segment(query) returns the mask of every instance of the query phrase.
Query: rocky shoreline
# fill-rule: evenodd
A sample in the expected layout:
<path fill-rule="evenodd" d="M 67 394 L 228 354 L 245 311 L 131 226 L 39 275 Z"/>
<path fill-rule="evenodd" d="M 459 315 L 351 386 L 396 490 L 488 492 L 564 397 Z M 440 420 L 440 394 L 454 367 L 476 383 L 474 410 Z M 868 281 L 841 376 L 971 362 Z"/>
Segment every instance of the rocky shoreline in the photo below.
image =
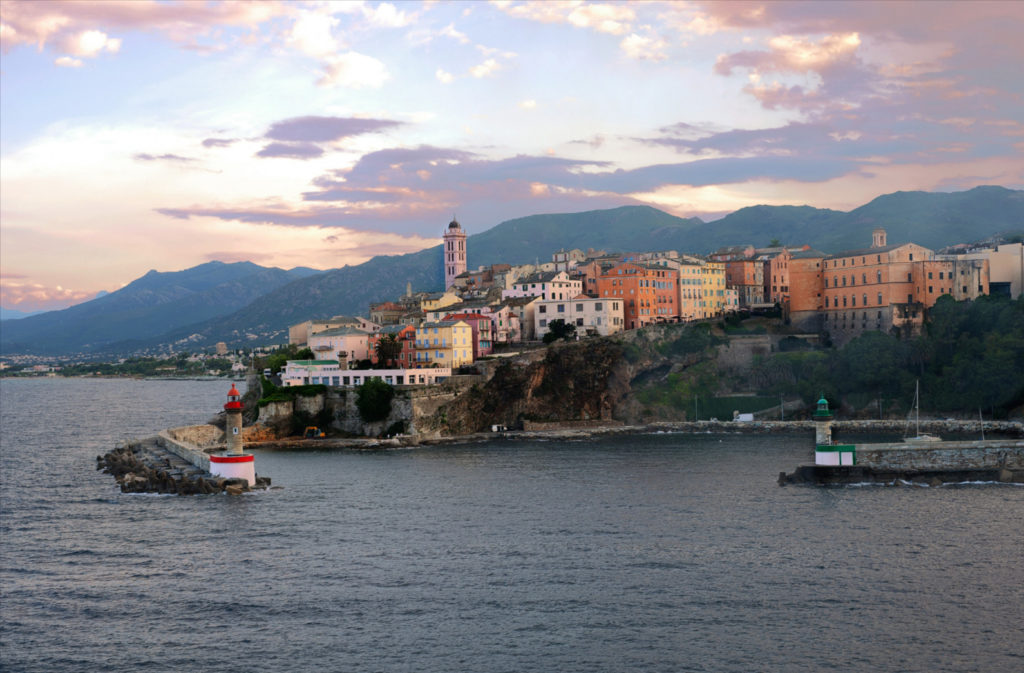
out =
<path fill-rule="evenodd" d="M 113 475 L 122 493 L 149 493 L 187 495 L 218 494 L 238 495 L 253 490 L 264 490 L 270 488 L 271 478 L 257 476 L 255 487 L 250 487 L 246 479 L 215 477 L 162 447 L 155 437 L 129 443 L 97 457 L 97 469 Z"/>

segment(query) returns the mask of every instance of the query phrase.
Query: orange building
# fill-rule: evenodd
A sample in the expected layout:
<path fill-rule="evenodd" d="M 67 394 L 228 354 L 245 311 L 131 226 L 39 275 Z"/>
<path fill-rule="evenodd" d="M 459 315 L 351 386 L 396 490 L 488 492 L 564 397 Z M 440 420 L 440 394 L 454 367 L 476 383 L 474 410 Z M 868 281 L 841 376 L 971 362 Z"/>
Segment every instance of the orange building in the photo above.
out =
<path fill-rule="evenodd" d="M 624 262 L 610 268 L 598 278 L 597 286 L 600 297 L 617 297 L 623 300 L 623 318 L 626 329 L 633 329 L 649 324 L 673 319 L 678 316 L 678 277 L 675 270 L 662 266 Z"/>
<path fill-rule="evenodd" d="M 735 259 L 726 261 L 726 286 L 737 290 L 740 307 L 744 307 L 764 303 L 764 264 L 760 261 L 752 259 Z"/>
<path fill-rule="evenodd" d="M 951 278 L 954 263 L 934 260 L 934 252 L 914 243 L 887 245 L 885 231 L 877 228 L 873 233 L 873 246 L 867 249 L 847 251 L 825 258 L 823 270 L 824 329 L 830 333 L 836 343 L 843 343 L 865 331 L 871 330 L 890 331 L 896 329 L 906 334 L 916 332 L 923 323 L 925 309 L 931 307 L 941 294 L 952 294 L 953 282 Z"/>
<path fill-rule="evenodd" d="M 784 308 L 792 323 L 801 328 L 811 331 L 818 331 L 820 327 L 820 313 L 823 308 L 823 267 L 826 254 L 815 249 L 791 253 L 788 263 L 789 302 Z"/>

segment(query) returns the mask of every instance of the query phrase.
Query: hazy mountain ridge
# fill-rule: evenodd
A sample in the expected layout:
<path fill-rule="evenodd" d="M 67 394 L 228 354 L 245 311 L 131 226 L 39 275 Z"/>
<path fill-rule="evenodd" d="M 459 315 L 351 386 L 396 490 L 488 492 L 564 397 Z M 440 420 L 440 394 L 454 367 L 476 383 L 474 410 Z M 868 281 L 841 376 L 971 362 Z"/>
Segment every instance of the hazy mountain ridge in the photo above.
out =
<path fill-rule="evenodd" d="M 65 310 L 3 323 L 4 352 L 58 353 L 87 350 L 109 354 L 130 352 L 177 343 L 187 350 L 209 346 L 220 340 L 239 345 L 285 342 L 287 326 L 309 319 L 344 314 L 367 314 L 369 303 L 390 300 L 405 292 L 408 282 L 414 291 L 442 289 L 441 250 L 440 246 L 409 254 L 376 257 L 362 264 L 328 271 L 265 269 L 249 262 L 233 264 L 212 263 L 165 275 L 152 271 L 117 292 Z M 702 254 L 730 245 L 767 246 L 773 238 L 787 245 L 808 244 L 827 253 L 868 246 L 875 226 L 886 227 L 890 243 L 911 241 L 933 249 L 1008 231 L 1024 232 L 1024 191 L 989 186 L 956 193 L 900 192 L 884 195 L 850 212 L 802 206 L 751 206 L 712 222 L 674 216 L 649 206 L 630 206 L 578 213 L 534 215 L 507 221 L 467 238 L 469 268 L 501 262 L 515 264 L 549 261 L 552 252 L 562 248 L 598 249 L 623 252 L 667 249 Z M 121 326 L 121 331 L 103 328 L 110 322 Z M 15 325 L 32 325 L 33 330 L 10 329 Z M 64 340 L 46 332 L 63 332 Z"/>
<path fill-rule="evenodd" d="M 54 354 L 84 351 L 101 351 L 115 343 L 134 340 L 145 341 L 179 327 L 184 320 L 192 322 L 217 316 L 249 304 L 276 288 L 296 280 L 309 277 L 309 269 L 286 271 L 245 262 L 233 263 L 212 262 L 174 273 L 151 271 L 117 291 L 60 311 L 52 311 L 16 321 L 4 321 L 1 337 L 5 353 L 29 352 Z"/>

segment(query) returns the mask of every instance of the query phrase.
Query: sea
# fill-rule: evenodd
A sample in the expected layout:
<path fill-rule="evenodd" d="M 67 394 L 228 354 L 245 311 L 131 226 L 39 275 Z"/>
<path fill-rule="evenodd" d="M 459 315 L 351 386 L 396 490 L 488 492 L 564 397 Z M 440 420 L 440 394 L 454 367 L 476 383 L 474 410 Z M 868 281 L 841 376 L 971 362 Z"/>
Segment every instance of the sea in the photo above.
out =
<path fill-rule="evenodd" d="M 501 440 L 371 452 L 327 450 L 255 451 L 257 472 L 272 478 L 275 489 L 239 496 L 121 495 L 112 477 L 95 470 L 96 456 L 129 439 L 151 436 L 163 428 L 206 422 L 223 406 L 230 382 L 6 378 L 0 384 L 0 669 L 6 672 L 301 671 L 518 673 L 525 672 L 836 671 L 1021 672 L 1024 666 L 1024 487 L 995 484 L 839 487 L 777 486 L 777 476 L 813 456 L 811 436 L 642 434 L 571 441 Z"/>

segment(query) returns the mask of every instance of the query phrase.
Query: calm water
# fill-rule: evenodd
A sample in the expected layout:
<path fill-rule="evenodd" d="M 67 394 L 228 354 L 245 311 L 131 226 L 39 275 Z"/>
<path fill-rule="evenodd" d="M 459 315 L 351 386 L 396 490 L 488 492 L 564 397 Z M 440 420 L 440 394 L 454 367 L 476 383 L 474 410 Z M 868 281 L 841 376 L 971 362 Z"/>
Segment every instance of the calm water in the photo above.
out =
<path fill-rule="evenodd" d="M 165 427 L 206 421 L 225 401 L 225 383 L 61 380 L 1 381 L 0 669 L 7 671 L 460 671 L 474 672 L 573 671 L 1024 671 L 1024 540 L 1024 488 L 994 485 L 930 488 L 779 488 L 775 476 L 809 457 L 810 439 L 659 435 L 580 442 L 499 442 L 381 453 L 257 452 L 257 469 L 284 489 L 234 498 L 121 495 L 110 476 L 94 471 L 95 456 L 126 438 L 148 436 Z"/>

